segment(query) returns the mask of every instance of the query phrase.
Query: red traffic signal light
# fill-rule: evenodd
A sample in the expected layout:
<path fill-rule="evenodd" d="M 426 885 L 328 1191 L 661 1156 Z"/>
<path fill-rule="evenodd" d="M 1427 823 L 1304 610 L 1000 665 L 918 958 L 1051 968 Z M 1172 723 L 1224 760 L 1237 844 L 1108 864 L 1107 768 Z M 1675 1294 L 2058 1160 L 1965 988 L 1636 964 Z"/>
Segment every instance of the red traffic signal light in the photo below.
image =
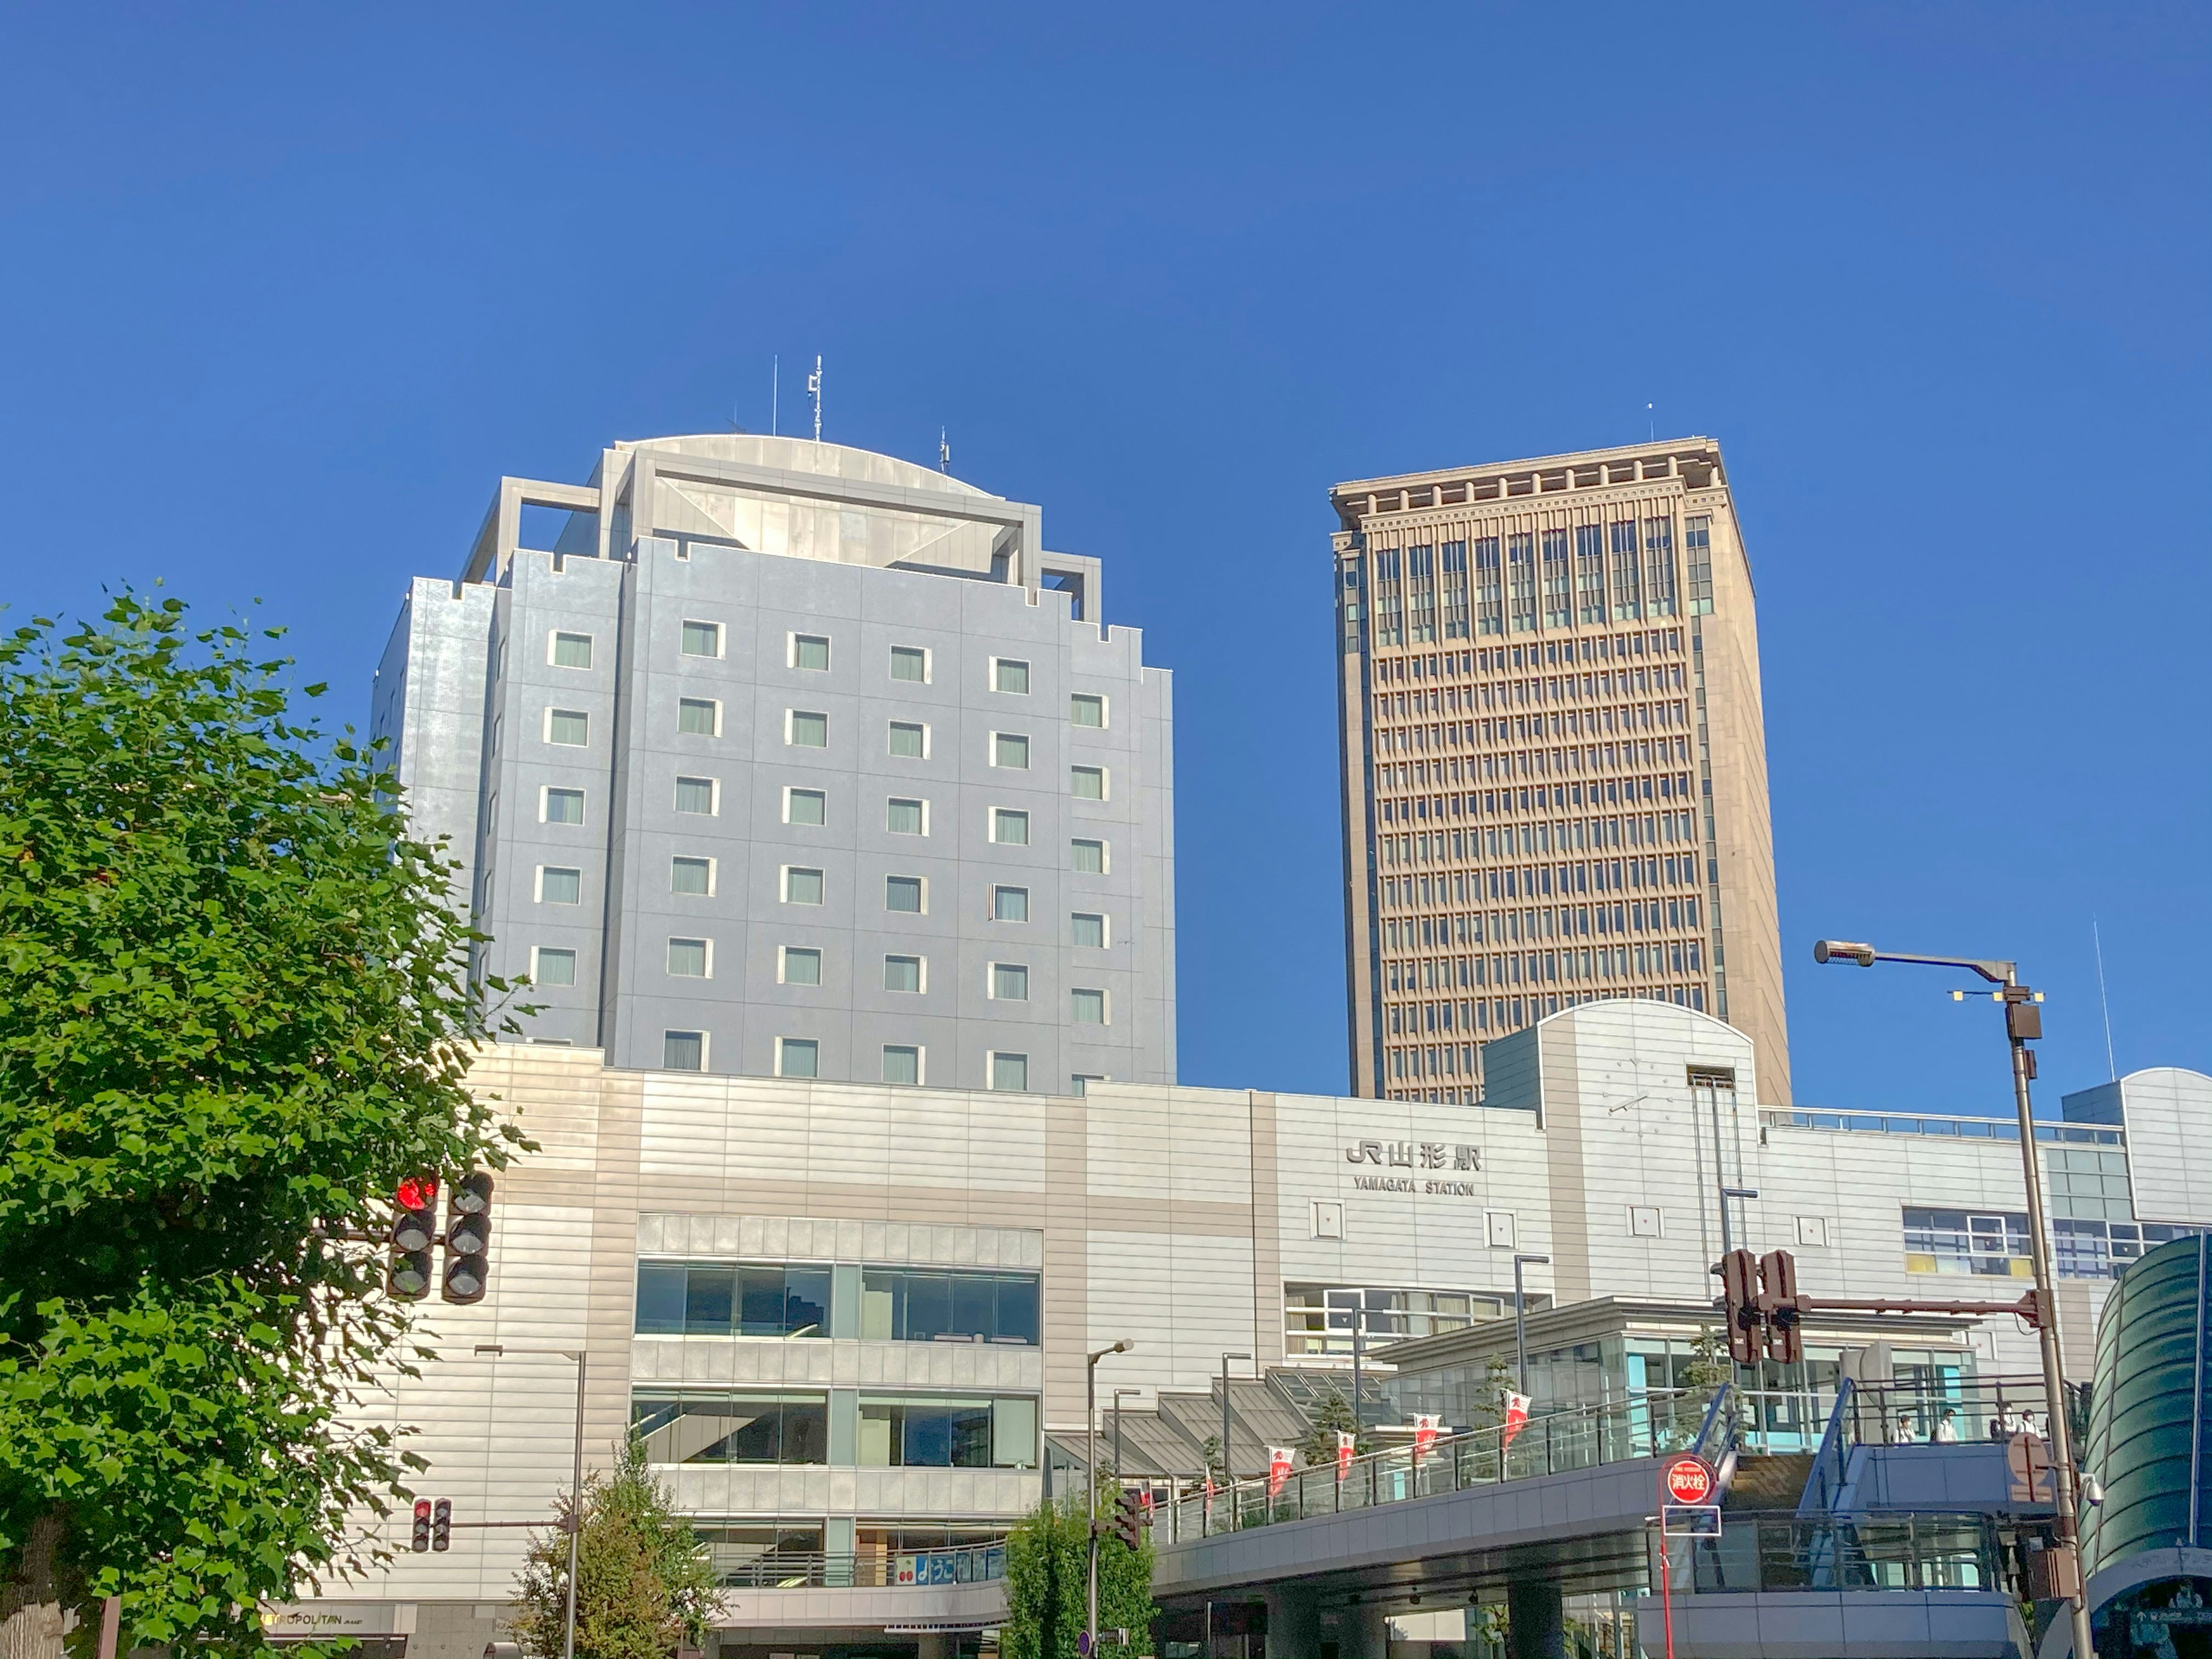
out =
<path fill-rule="evenodd" d="M 1729 1350 L 1732 1360 L 1741 1366 L 1754 1364 L 1762 1357 L 1764 1346 L 1758 1297 L 1758 1261 L 1750 1250 L 1739 1249 L 1727 1253 L 1721 1263 Z"/>
<path fill-rule="evenodd" d="M 452 1193 L 446 1241 L 446 1260 L 441 1296 L 446 1302 L 465 1304 L 480 1301 L 486 1291 L 489 1272 L 489 1211 L 494 1184 L 491 1175 L 478 1170 L 455 1184 Z"/>
<path fill-rule="evenodd" d="M 426 1553 L 431 1548 L 433 1504 L 429 1499 L 417 1499 L 413 1504 L 413 1525 L 411 1547 L 414 1553 Z"/>
<path fill-rule="evenodd" d="M 433 1510 L 430 1547 L 434 1551 L 447 1551 L 450 1547 L 450 1532 L 452 1522 L 452 1504 L 450 1500 L 441 1498 L 435 1501 Z"/>
<path fill-rule="evenodd" d="M 391 1231 L 392 1254 L 387 1270 L 387 1290 L 396 1298 L 415 1300 L 427 1295 L 432 1277 L 432 1248 L 435 1234 L 435 1205 L 439 1182 L 433 1176 L 417 1176 L 402 1181 L 394 1193 L 394 1212 Z"/>
<path fill-rule="evenodd" d="M 1115 1534 L 1124 1546 L 1133 1552 L 1140 1547 L 1144 1524 L 1142 1500 L 1134 1490 L 1123 1486 L 1117 1495 L 1113 1525 Z"/>

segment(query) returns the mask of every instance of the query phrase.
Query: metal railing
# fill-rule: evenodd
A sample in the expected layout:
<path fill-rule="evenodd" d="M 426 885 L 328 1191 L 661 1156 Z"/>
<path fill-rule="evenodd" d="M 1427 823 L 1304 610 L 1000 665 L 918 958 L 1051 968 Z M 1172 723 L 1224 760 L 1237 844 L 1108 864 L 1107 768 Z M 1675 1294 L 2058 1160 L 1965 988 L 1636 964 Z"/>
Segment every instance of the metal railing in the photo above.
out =
<path fill-rule="evenodd" d="M 1852 1385 L 1846 1389 L 1825 1388 L 1738 1390 L 1743 1449 L 1770 1453 L 1817 1451 L 1824 1443 L 1840 1398 L 1849 1398 L 1853 1443 L 1899 1444 L 2004 1437 L 2023 1426 L 2042 1432 L 2042 1381 L 2039 1376 L 1965 1377 L 1954 1381 Z"/>
<path fill-rule="evenodd" d="M 727 1556 L 710 1545 L 710 1564 L 720 1586 L 763 1589 L 926 1587 L 994 1582 L 1006 1577 L 1006 1545 L 1002 1543 L 914 1552 L 769 1552 L 740 1557 Z"/>
<path fill-rule="evenodd" d="M 1977 1511 L 1875 1511 L 1850 1517 L 1730 1513 L 1717 1537 L 1673 1540 L 1668 1553 L 1675 1593 L 1729 1593 L 1806 1589 L 1999 1590 L 2005 1585 L 2003 1544 L 1994 1516 Z M 1651 1567 L 1655 1585 L 1658 1571 L 1655 1539 Z"/>
<path fill-rule="evenodd" d="M 1759 1117 L 1763 1125 L 1832 1131 L 1911 1134 L 2019 1141 L 2019 1127 L 2014 1117 L 1884 1113 L 1856 1109 L 1761 1108 Z M 2115 1146 L 2125 1144 L 2122 1129 L 2060 1121 L 2039 1121 L 2033 1127 L 2038 1142 Z"/>
<path fill-rule="evenodd" d="M 1686 1450 L 1711 1451 L 1733 1427 L 1726 1386 L 1711 1396 L 1677 1390 L 1658 1391 L 1623 1402 L 1578 1408 L 1530 1419 L 1516 1432 L 1501 1425 L 1441 1437 L 1424 1453 L 1401 1446 L 1353 1458 L 1341 1475 L 1333 1464 L 1293 1470 L 1278 1485 L 1270 1479 L 1241 1480 L 1212 1493 L 1196 1493 L 1167 1504 L 1158 1542 L 1182 1543 L 1237 1530 Z"/>

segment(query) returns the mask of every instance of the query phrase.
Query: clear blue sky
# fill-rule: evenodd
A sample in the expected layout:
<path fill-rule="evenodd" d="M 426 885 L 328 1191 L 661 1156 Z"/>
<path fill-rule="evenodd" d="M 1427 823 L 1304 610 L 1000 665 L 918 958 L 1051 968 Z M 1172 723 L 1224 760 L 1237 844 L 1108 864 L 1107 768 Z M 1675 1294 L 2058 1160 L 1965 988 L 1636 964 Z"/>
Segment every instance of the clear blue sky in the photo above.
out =
<path fill-rule="evenodd" d="M 1795 1075 L 1800 1101 L 1936 1109 L 2002 1106 L 2002 1048 L 1989 1005 L 1951 1006 L 1941 975 L 1814 969 L 1808 945 L 1824 931 L 1900 948 L 2013 954 L 2048 992 L 2045 1097 L 2107 1074 L 2090 924 L 2101 918 L 2118 1065 L 2212 1065 L 2208 982 L 2212 376 L 2207 376 L 2212 9 L 2011 4 L 1723 8 L 620 8 L 15 7 L 0 29 L 9 93 L 0 110 L 0 434 L 15 481 L 0 584 L 15 612 L 92 608 L 103 585 L 156 580 L 205 608 L 260 599 L 353 720 L 408 576 L 455 571 L 500 473 L 580 478 L 606 441 L 766 422 L 770 360 L 828 359 L 827 436 L 927 461 L 945 426 L 962 477 L 1043 507 L 1048 541 L 1107 561 L 1110 619 L 1145 628 L 1148 659 L 1177 672 L 1182 1076 L 1197 1083 L 1334 1090 L 1345 1074 L 1326 488 L 1337 479 L 1627 441 L 1695 432 L 1724 442 L 1757 570 Z"/>

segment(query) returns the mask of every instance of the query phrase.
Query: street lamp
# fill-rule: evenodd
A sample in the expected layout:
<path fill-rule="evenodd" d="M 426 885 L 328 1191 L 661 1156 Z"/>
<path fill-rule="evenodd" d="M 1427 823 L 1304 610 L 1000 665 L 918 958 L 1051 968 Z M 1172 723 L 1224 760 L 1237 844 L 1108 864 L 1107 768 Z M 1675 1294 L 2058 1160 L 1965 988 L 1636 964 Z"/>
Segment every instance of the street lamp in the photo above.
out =
<path fill-rule="evenodd" d="M 1963 958 L 1881 951 L 1865 943 L 1820 939 L 1813 949 L 1816 963 L 1848 963 L 1866 968 L 1882 961 L 1966 969 L 1999 988 L 1990 995 L 2004 1007 L 2031 1234 L 2031 1256 L 2039 1313 L 2039 1328 L 2054 1481 L 2057 1542 L 2069 1560 L 2072 1640 L 2075 1659 L 2094 1659 L 2089 1615 L 2081 1576 L 2075 1503 L 2076 1470 L 2068 1416 L 2055 1291 L 2029 1086 L 2036 1073 L 2034 1054 L 2026 1044 L 2041 1038 L 2040 994 L 2020 982 L 2015 961 Z"/>
<path fill-rule="evenodd" d="M 1233 1359 L 1253 1360 L 1253 1354 L 1240 1352 L 1224 1352 L 1221 1358 L 1222 1407 L 1222 1464 L 1224 1489 L 1233 1483 L 1233 1472 L 1231 1458 L 1231 1424 L 1229 1385 L 1229 1364 Z"/>
<path fill-rule="evenodd" d="M 1123 1396 L 1141 1394 L 1142 1389 L 1132 1388 L 1117 1388 L 1112 1391 L 1111 1410 L 1113 1421 L 1113 1451 L 1117 1486 L 1124 1477 L 1122 1444 L 1121 1427 L 1121 1401 Z"/>
<path fill-rule="evenodd" d="M 572 1470 L 571 1505 L 567 1524 L 569 1540 L 567 1571 L 562 1659 L 574 1659 L 576 1624 L 578 1559 L 582 1520 L 581 1480 L 586 1358 L 585 1352 L 530 1348 L 511 1348 L 501 1344 L 477 1344 L 474 1353 L 495 1359 L 506 1357 L 557 1357 L 573 1360 L 576 1366 L 576 1392 Z"/>
<path fill-rule="evenodd" d="M 1525 1396 L 1529 1392 L 1527 1371 L 1528 1360 L 1525 1327 L 1525 1297 L 1523 1285 L 1523 1269 L 1525 1265 L 1549 1265 L 1551 1259 L 1547 1255 L 1516 1254 L 1512 1259 L 1514 1279 L 1517 1391 Z"/>
<path fill-rule="evenodd" d="M 1087 1630 L 1089 1633 L 1086 1651 L 1095 1653 L 1097 1643 L 1097 1530 L 1095 1440 L 1095 1372 L 1098 1362 L 1109 1355 L 1133 1351 L 1134 1343 L 1124 1338 L 1104 1348 L 1088 1354 L 1086 1360 L 1086 1470 L 1089 1497 L 1087 1519 Z"/>

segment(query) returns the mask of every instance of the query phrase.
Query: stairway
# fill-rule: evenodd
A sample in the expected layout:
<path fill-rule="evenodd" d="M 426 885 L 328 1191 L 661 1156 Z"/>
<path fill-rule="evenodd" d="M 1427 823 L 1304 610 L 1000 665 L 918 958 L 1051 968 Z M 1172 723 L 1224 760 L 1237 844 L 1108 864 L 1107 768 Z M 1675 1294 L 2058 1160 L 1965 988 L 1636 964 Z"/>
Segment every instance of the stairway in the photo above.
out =
<path fill-rule="evenodd" d="M 1815 1458 L 1814 1453 L 1745 1453 L 1740 1454 L 1732 1480 L 1723 1499 L 1723 1509 L 1752 1511 L 1794 1511 L 1797 1508 Z"/>

